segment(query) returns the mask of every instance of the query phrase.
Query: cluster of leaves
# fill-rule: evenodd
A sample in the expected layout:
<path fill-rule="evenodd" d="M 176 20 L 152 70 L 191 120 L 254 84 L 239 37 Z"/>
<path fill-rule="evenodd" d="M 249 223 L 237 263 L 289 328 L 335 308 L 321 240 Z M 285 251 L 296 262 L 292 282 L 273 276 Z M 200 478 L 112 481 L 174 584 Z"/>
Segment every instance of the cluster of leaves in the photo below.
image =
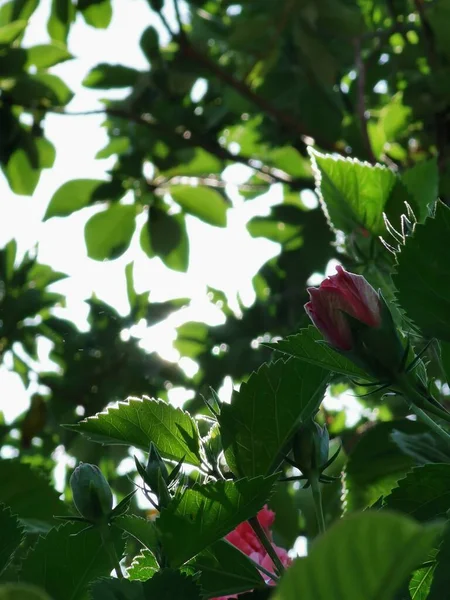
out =
<path fill-rule="evenodd" d="M 350 600 L 364 598 L 440 600 L 448 595 L 450 538 L 448 489 L 450 484 L 450 449 L 422 424 L 404 418 L 408 406 L 396 398 L 382 399 L 377 395 L 359 400 L 365 411 L 356 426 L 346 426 L 344 412 L 320 409 L 319 418 L 345 449 L 326 472 L 343 478 L 322 490 L 328 532 L 318 538 L 311 492 L 281 480 L 293 474 L 286 460 L 297 428 L 317 412 L 327 387 L 332 394 L 360 388 L 365 372 L 321 343 L 317 330 L 303 327 L 307 280 L 335 258 L 382 290 L 399 329 L 409 337 L 416 355 L 434 337 L 419 368 L 427 369 L 432 392 L 446 405 L 450 383 L 449 182 L 448 10 L 445 0 L 392 2 L 331 0 L 241 2 L 193 0 L 175 8 L 174 22 L 166 20 L 164 2 L 149 0 L 149 10 L 171 40 L 162 45 L 160 28 L 148 27 L 139 41 L 149 65 L 143 72 L 123 65 L 99 64 L 85 77 L 85 87 L 100 90 L 132 88 L 124 101 L 104 100 L 105 125 L 110 139 L 97 158 L 117 157 L 105 180 L 80 179 L 67 182 L 52 195 L 44 219 L 69 216 L 93 204 L 103 208 L 85 223 L 87 254 L 94 260 L 114 260 L 127 250 L 142 214 L 146 215 L 139 246 L 150 259 L 158 257 L 168 268 L 186 272 L 190 261 L 186 218 L 191 215 L 214 227 L 226 227 L 230 200 L 224 168 L 244 164 L 249 179 L 236 190 L 249 203 L 277 185 L 283 197 L 267 216 L 256 216 L 247 223 L 249 234 L 279 243 L 280 251 L 254 278 L 256 302 L 236 316 L 221 290 L 209 289 L 210 298 L 226 315 L 226 324 L 214 328 L 195 322 L 180 325 L 175 345 L 180 354 L 196 360 L 200 368 L 194 380 L 121 333 L 143 318 L 150 326 L 187 303 L 184 298 L 158 304 L 134 290 L 131 263 L 125 269 L 130 311 L 124 318 L 95 298 L 89 301 L 89 329 L 84 332 L 57 315 L 65 297 L 49 288 L 65 277 L 28 255 L 20 260 L 12 241 L 0 253 L 0 358 L 7 367 L 45 391 L 33 396 L 29 410 L 11 425 L 0 424 L 0 442 L 21 454 L 17 460 L 0 460 L 0 531 L 0 598 L 16 594 L 33 599 L 171 598 L 194 600 L 238 593 L 247 598 Z M 52 0 L 48 22 L 49 44 L 23 47 L 23 35 L 39 0 L 9 0 L 0 7 L 0 165 L 13 193 L 32 195 L 43 169 L 52 167 L 56 151 L 44 135 L 47 114 L 64 114 L 73 94 L 61 78 L 48 71 L 72 57 L 66 42 L 78 12 L 89 26 L 107 28 L 112 16 L 111 0 Z M 116 518 L 111 526 L 112 543 L 128 574 L 125 581 L 110 578 L 112 563 L 97 529 L 82 533 L 80 524 L 58 525 L 53 516 L 71 512 L 46 478 L 56 464 L 53 452 L 61 443 L 75 459 L 101 464 L 119 499 L 131 493 L 134 483 L 114 469 L 132 447 L 146 451 L 153 442 L 169 470 L 182 461 L 184 475 L 155 522 L 132 502 L 132 513 Z M 307 558 L 297 560 L 271 593 L 254 564 L 222 539 L 238 524 L 254 516 L 266 501 L 276 511 L 275 542 L 290 548 L 301 534 L 314 541 Z M 184 413 L 164 401 L 170 385 L 191 387 L 197 392 Z M 241 385 L 229 405 L 217 404 L 208 387 L 218 388 L 226 375 Z M 41 337 L 50 341 L 57 372 L 41 372 L 36 349 Z M 303 192 L 317 188 L 320 207 L 308 209 Z M 130 399 L 111 409 L 111 403 L 131 396 L 163 399 Z M 90 417 L 74 426 L 80 412 Z"/>

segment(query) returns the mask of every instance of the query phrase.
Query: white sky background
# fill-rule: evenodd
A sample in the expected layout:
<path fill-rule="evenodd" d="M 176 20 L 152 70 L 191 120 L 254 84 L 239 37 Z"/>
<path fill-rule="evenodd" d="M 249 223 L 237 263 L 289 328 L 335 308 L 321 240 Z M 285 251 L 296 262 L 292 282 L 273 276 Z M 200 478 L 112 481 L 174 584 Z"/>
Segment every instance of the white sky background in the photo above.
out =
<path fill-rule="evenodd" d="M 204 320 L 211 324 L 223 322 L 223 315 L 207 301 L 206 284 L 225 290 L 235 307 L 238 292 L 246 304 L 251 304 L 255 298 L 250 279 L 267 260 L 278 252 L 278 245 L 264 239 L 252 239 L 244 226 L 253 215 L 267 213 L 270 206 L 281 201 L 281 190 L 274 186 L 270 193 L 255 200 L 244 202 L 230 184 L 233 206 L 228 212 L 228 228 L 223 229 L 204 224 L 196 218 L 188 216 L 187 221 L 190 240 L 190 263 L 188 273 L 182 274 L 167 269 L 159 259 L 148 259 L 139 247 L 139 228 L 126 255 L 116 260 L 102 263 L 87 258 L 84 240 L 84 222 L 100 207 L 92 207 L 70 217 L 58 218 L 42 223 L 43 215 L 54 192 L 66 181 L 79 178 L 107 178 L 106 170 L 112 167 L 115 157 L 97 161 L 94 156 L 108 141 L 102 115 L 72 117 L 49 114 L 45 120 L 45 134 L 57 150 L 54 168 L 43 171 L 33 197 L 18 196 L 12 193 L 0 172 L 0 247 L 12 238 L 18 241 L 20 255 L 38 243 L 38 260 L 70 275 L 68 279 L 54 285 L 53 289 L 67 295 L 67 309 L 58 309 L 58 316 L 68 317 L 85 329 L 88 309 L 84 301 L 94 293 L 123 314 L 128 312 L 124 268 L 131 261 L 135 262 L 134 276 L 136 291 L 150 290 L 153 301 L 187 296 L 192 298 L 191 306 L 165 323 L 150 330 L 138 332 L 144 346 L 150 350 L 156 349 L 168 360 L 177 360 L 178 354 L 171 345 L 175 335 L 174 326 L 188 320 Z M 81 82 L 92 67 L 101 62 L 116 63 L 144 70 L 149 66 L 139 46 L 139 39 L 145 28 L 152 24 L 160 31 L 162 41 L 167 41 L 167 34 L 145 0 L 113 0 L 113 19 L 107 30 L 90 28 L 79 15 L 69 34 L 68 47 L 75 59 L 52 68 L 51 72 L 61 77 L 76 94 L 67 111 L 83 111 L 101 108 L 100 98 L 124 97 L 129 90 L 107 91 L 93 91 L 82 87 Z M 0 367 L 0 406 L 8 423 L 27 407 L 29 394 L 38 389 L 33 383 L 27 393 L 18 375 Z M 23 47 L 50 42 L 46 27 L 51 0 L 42 0 L 27 27 Z M 226 175 L 230 182 L 237 183 L 248 178 L 249 170 L 241 166 L 227 168 Z M 172 7 L 169 2 L 165 12 L 170 21 L 174 19 Z"/>

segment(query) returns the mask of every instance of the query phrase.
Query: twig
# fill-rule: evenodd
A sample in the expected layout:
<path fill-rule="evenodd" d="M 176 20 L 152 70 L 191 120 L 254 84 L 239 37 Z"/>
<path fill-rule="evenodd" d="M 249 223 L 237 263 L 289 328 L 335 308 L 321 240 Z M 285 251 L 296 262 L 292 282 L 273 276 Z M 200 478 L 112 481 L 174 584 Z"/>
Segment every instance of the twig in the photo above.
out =
<path fill-rule="evenodd" d="M 308 178 L 293 178 L 287 173 L 279 169 L 260 164 L 259 160 L 232 153 L 217 143 L 191 131 L 183 126 L 177 127 L 177 130 L 170 129 L 163 124 L 154 120 L 149 114 L 137 115 L 118 108 L 108 107 L 90 110 L 70 112 L 58 107 L 29 106 L 13 102 L 14 105 L 29 110 L 41 110 L 46 113 L 51 113 L 66 116 L 89 116 L 102 114 L 138 124 L 158 132 L 162 135 L 171 137 L 189 147 L 199 147 L 222 160 L 242 164 L 256 171 L 261 179 L 269 184 L 276 183 L 287 184 L 294 188 L 310 187 L 311 183 Z"/>
<path fill-rule="evenodd" d="M 310 131 L 306 124 L 296 119 L 288 112 L 279 110 L 263 97 L 256 93 L 243 81 L 238 79 L 228 71 L 222 67 L 216 62 L 193 46 L 188 37 L 183 27 L 178 4 L 178 0 L 174 0 L 175 12 L 179 27 L 179 31 L 178 35 L 172 33 L 172 37 L 179 42 L 180 50 L 185 57 L 193 60 L 206 68 L 220 80 L 236 90 L 240 95 L 249 100 L 274 120 L 298 135 L 306 145 L 305 137 L 313 138 L 319 146 L 326 150 L 333 151 L 339 151 L 335 144 L 330 142 Z M 167 31 L 171 33 L 170 28 L 165 24 Z"/>
<path fill-rule="evenodd" d="M 362 58 L 361 45 L 361 39 L 358 37 L 354 39 L 355 57 L 355 64 L 358 75 L 357 84 L 357 113 L 359 118 L 364 146 L 370 162 L 374 163 L 378 162 L 373 152 L 368 132 L 365 102 L 365 66 Z"/>

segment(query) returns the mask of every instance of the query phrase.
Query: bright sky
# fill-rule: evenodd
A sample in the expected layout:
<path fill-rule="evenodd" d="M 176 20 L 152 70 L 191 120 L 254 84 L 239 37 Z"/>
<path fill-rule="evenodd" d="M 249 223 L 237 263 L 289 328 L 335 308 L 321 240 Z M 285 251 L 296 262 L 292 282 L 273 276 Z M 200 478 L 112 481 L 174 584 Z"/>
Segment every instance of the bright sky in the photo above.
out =
<path fill-rule="evenodd" d="M 49 114 L 45 120 L 45 133 L 58 151 L 53 169 L 43 171 L 33 197 L 16 196 L 0 173 L 0 246 L 12 238 L 17 239 L 20 254 L 37 244 L 39 261 L 68 274 L 69 278 L 53 286 L 54 290 L 67 294 L 67 309 L 58 309 L 58 315 L 69 317 L 81 327 L 86 327 L 87 306 L 84 302 L 93 292 L 123 314 L 128 311 L 126 294 L 124 266 L 134 260 L 135 285 L 138 292 L 150 290 L 153 301 L 185 296 L 192 297 L 191 306 L 151 331 L 140 328 L 135 331 L 145 348 L 156 349 L 168 360 L 177 360 L 178 354 L 172 347 L 176 325 L 188 320 L 204 320 L 212 325 L 223 321 L 223 316 L 207 299 L 206 284 L 223 289 L 228 295 L 233 306 L 237 306 L 236 297 L 238 292 L 247 305 L 254 301 L 251 278 L 267 260 L 278 252 L 278 246 L 268 240 L 251 238 L 244 225 L 252 216 L 268 211 L 271 205 L 281 201 L 281 190 L 274 186 L 269 194 L 249 202 L 243 202 L 232 183 L 244 182 L 250 171 L 240 166 L 227 168 L 226 174 L 234 207 L 228 211 L 228 229 L 211 227 L 192 217 L 187 218 L 190 241 L 190 265 L 187 275 L 168 270 L 159 259 L 148 259 L 139 248 L 139 228 L 126 255 L 114 261 L 100 263 L 87 258 L 82 227 L 88 217 L 102 207 L 93 207 L 67 218 L 57 218 L 41 223 L 52 194 L 65 182 L 77 178 L 107 178 L 106 171 L 112 167 L 115 159 L 95 160 L 95 154 L 108 142 L 102 115 L 69 117 Z M 142 69 L 148 68 L 148 64 L 139 46 L 140 33 L 150 24 L 158 28 L 164 41 L 168 37 L 145 0 L 113 0 L 113 20 L 107 30 L 96 30 L 86 25 L 80 15 L 71 30 L 68 46 L 75 59 L 54 67 L 51 72 L 60 76 L 76 94 L 67 111 L 83 111 L 101 107 L 99 100 L 103 97 L 124 97 L 129 90 L 99 92 L 83 88 L 81 82 L 92 67 L 101 62 L 118 63 Z M 27 407 L 29 394 L 37 390 L 36 384 L 25 390 L 18 376 L 0 367 L 0 407 L 8 422 Z M 46 26 L 50 2 L 41 2 L 29 23 L 23 45 L 27 47 L 49 41 Z M 48 353 L 48 345 L 42 344 L 42 356 Z M 167 18 L 173 19 L 169 4 Z M 185 360 L 186 368 L 193 367 Z"/>

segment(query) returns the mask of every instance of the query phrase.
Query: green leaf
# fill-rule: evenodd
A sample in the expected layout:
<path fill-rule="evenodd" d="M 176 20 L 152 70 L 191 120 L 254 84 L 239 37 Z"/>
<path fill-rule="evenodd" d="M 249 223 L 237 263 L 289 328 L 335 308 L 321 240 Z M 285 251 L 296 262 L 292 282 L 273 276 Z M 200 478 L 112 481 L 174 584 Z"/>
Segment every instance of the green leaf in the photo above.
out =
<path fill-rule="evenodd" d="M 247 229 L 252 237 L 264 237 L 276 243 L 285 244 L 297 240 L 301 243 L 302 239 L 301 234 L 301 226 L 277 221 L 270 217 L 255 217 L 247 223 Z"/>
<path fill-rule="evenodd" d="M 11 583 L 0 585 L 0 600 L 52 600 L 48 594 L 43 590 L 34 586 L 26 584 Z"/>
<path fill-rule="evenodd" d="M 430 432 L 431 431 L 415 434 L 408 434 L 394 430 L 391 435 L 392 439 L 401 450 L 405 454 L 413 458 L 418 465 L 423 465 L 429 463 L 450 463 L 450 449 L 447 443 Z"/>
<path fill-rule="evenodd" d="M 419 569 L 414 572 L 409 584 L 409 591 L 411 595 L 411 600 L 427 600 L 432 580 L 435 567 L 435 563 Z"/>
<path fill-rule="evenodd" d="M 12 191 L 17 194 L 22 195 L 32 195 L 39 181 L 42 168 L 51 168 L 55 157 L 55 148 L 46 138 L 39 138 L 32 141 L 32 148 L 29 153 L 25 149 L 18 147 L 9 158 L 8 162 L 4 168 L 4 172 Z"/>
<path fill-rule="evenodd" d="M 227 464 L 236 476 L 252 476 L 272 474 L 284 459 L 282 454 L 288 451 L 288 444 L 300 424 L 313 415 L 317 410 L 322 400 L 329 374 L 326 370 L 292 359 L 287 359 L 265 364 L 234 392 L 231 404 L 222 404 L 219 420 L 222 440 Z"/>
<path fill-rule="evenodd" d="M 78 0 L 77 8 L 81 12 L 86 23 L 96 28 L 103 29 L 108 27 L 112 18 L 112 11 L 111 0 Z"/>
<path fill-rule="evenodd" d="M 114 520 L 114 526 L 120 529 L 130 536 L 134 538 L 139 542 L 147 549 L 153 552 L 158 548 L 158 533 L 153 522 L 134 515 L 124 515 Z"/>
<path fill-rule="evenodd" d="M 88 256 L 93 259 L 101 261 L 109 259 L 114 259 L 120 256 L 127 250 L 129 246 L 136 227 L 136 209 L 134 205 L 128 205 L 112 204 L 107 209 L 92 216 L 87 222 L 85 226 L 85 239 Z"/>
<path fill-rule="evenodd" d="M 178 461 L 184 457 L 187 463 L 198 466 L 201 464 L 199 445 L 199 435 L 195 422 L 187 413 L 160 400 L 155 400 L 145 397 L 143 399 L 131 398 L 94 416 L 83 420 L 75 425 L 67 425 L 66 427 L 87 436 L 90 440 L 105 444 L 117 444 L 134 446 L 148 451 L 151 441 L 155 444 L 163 457 Z"/>
<path fill-rule="evenodd" d="M 98 529 L 93 529 L 74 535 L 84 527 L 79 524 L 73 524 L 69 523 L 53 529 L 44 537 L 40 537 L 23 562 L 19 578 L 23 581 L 40 586 L 57 599 L 74 600 L 88 600 L 88 586 L 92 580 L 101 576 L 109 575 L 113 568 L 110 558 L 102 543 L 100 534 Z M 111 531 L 113 541 L 117 556 L 121 558 L 124 548 L 124 542 L 120 532 Z"/>
<path fill-rule="evenodd" d="M 56 42 L 48 44 L 42 44 L 27 48 L 27 61 L 26 63 L 27 67 L 34 66 L 39 69 L 45 69 L 73 58 L 64 45 Z"/>
<path fill-rule="evenodd" d="M 398 257 L 397 273 L 392 277 L 398 292 L 398 302 L 427 338 L 435 337 L 445 341 L 450 341 L 450 322 L 448 318 L 450 311 L 450 246 L 448 242 L 450 235 L 450 208 L 439 201 L 436 207 L 435 217 L 427 219 L 424 224 L 420 224 L 416 226 L 413 236 L 408 238 Z"/>
<path fill-rule="evenodd" d="M 163 175 L 168 178 L 175 176 L 183 176 L 200 177 L 207 176 L 213 173 L 219 173 L 224 167 L 223 162 L 215 156 L 200 148 L 194 150 L 184 148 L 176 151 L 176 156 L 180 162 L 176 166 L 162 171 Z"/>
<path fill-rule="evenodd" d="M 71 23 L 74 21 L 75 15 L 75 7 L 71 0 L 52 0 L 50 16 L 47 25 L 47 29 L 51 39 L 60 42 L 66 43 Z"/>
<path fill-rule="evenodd" d="M 450 571 L 449 567 L 450 561 L 450 521 L 447 521 L 447 523 L 437 557 L 437 561 L 431 586 L 429 595 L 427 600 L 447 600 L 450 588 Z"/>
<path fill-rule="evenodd" d="M 319 191 L 323 208 L 331 226 L 346 233 L 350 233 L 360 228 L 364 228 L 374 235 L 380 235 L 386 232 L 382 213 L 396 179 L 395 174 L 386 167 L 379 165 L 372 166 L 366 163 L 362 163 L 354 159 L 343 159 L 310 151 L 312 163 L 316 179 L 316 184 Z"/>
<path fill-rule="evenodd" d="M 37 8 L 39 0 L 10 0 L 1 4 L 0 11 L 0 25 L 7 24 L 17 20 L 23 20 L 28 21 L 30 17 Z"/>
<path fill-rule="evenodd" d="M 95 582 L 92 586 L 91 596 L 92 600 L 199 600 L 202 598 L 200 588 L 195 579 L 177 571 L 169 569 L 165 569 L 157 573 L 149 580 L 145 582 L 111 579 L 105 579 Z"/>
<path fill-rule="evenodd" d="M 17 78 L 15 84 L 10 91 L 11 96 L 17 103 L 26 105 L 32 102 L 40 105 L 44 107 L 57 107 L 64 106 L 70 102 L 74 94 L 61 78 L 52 74 L 40 72 L 36 74 L 25 74 Z"/>
<path fill-rule="evenodd" d="M 0 27 L 0 45 L 8 45 L 12 43 L 24 30 L 27 24 L 27 20 L 17 20 Z"/>
<path fill-rule="evenodd" d="M 16 516 L 13 515 L 8 507 L 0 505 L 0 529 L 1 533 L 0 542 L 0 574 L 2 573 L 9 563 L 14 552 L 21 542 L 23 534 L 23 530 Z"/>
<path fill-rule="evenodd" d="M 203 592 L 207 598 L 226 596 L 230 594 L 237 594 L 265 585 L 260 573 L 246 555 L 225 540 L 219 540 L 186 564 L 186 568 L 200 574 L 198 580 Z"/>
<path fill-rule="evenodd" d="M 130 138 L 124 136 L 120 137 L 111 138 L 108 144 L 101 150 L 96 154 L 95 159 L 105 159 L 115 154 L 121 154 L 127 151 L 130 147 Z"/>
<path fill-rule="evenodd" d="M 420 467 L 416 467 L 402 479 L 398 482 L 398 486 L 385 499 L 385 505 L 388 509 L 397 510 L 410 515 L 420 521 L 428 521 L 444 517 L 450 506 L 450 464 L 428 464 Z"/>
<path fill-rule="evenodd" d="M 347 517 L 339 521 L 323 535 L 314 544 L 307 558 L 297 560 L 286 572 L 271 599 L 276 600 L 357 600 L 394 600 L 395 594 L 414 567 L 424 559 L 433 545 L 440 530 L 440 526 L 431 526 L 425 527 L 402 515 L 388 513 L 366 512 Z"/>
<path fill-rule="evenodd" d="M 9 506 L 21 520 L 47 528 L 49 523 L 55 524 L 54 515 L 66 515 L 68 511 L 66 506 L 59 498 L 59 494 L 50 484 L 46 477 L 28 464 L 21 463 L 16 460 L 0 460 L 0 481 L 8 483 L 0 486 L 0 501 Z"/>
<path fill-rule="evenodd" d="M 157 31 L 154 26 L 149 26 L 143 31 L 140 41 L 140 46 L 144 54 L 149 62 L 151 63 L 152 60 L 159 55 L 159 35 Z"/>
<path fill-rule="evenodd" d="M 150 259 L 158 255 L 166 266 L 176 271 L 186 272 L 189 264 L 189 240 L 186 229 L 185 219 L 183 214 L 171 215 L 156 207 L 151 207 L 149 211 L 149 217 L 146 226 L 142 227 L 140 241 L 141 247 Z"/>
<path fill-rule="evenodd" d="M 154 555 L 148 550 L 143 550 L 139 555 L 134 558 L 130 566 L 127 570 L 129 580 L 146 581 L 152 577 L 159 569 L 158 563 Z"/>
<path fill-rule="evenodd" d="M 58 216 L 66 216 L 99 200 L 105 198 L 98 198 L 97 195 L 100 190 L 101 186 L 105 185 L 107 182 L 101 180 L 89 179 L 76 179 L 64 183 L 53 195 L 45 213 L 44 220 Z"/>
<path fill-rule="evenodd" d="M 178 203 L 187 213 L 197 217 L 203 221 L 212 225 L 220 227 L 226 227 L 227 223 L 227 212 L 228 204 L 221 194 L 213 189 L 206 187 L 195 187 L 182 185 L 170 186 L 170 193 L 174 201 Z"/>
<path fill-rule="evenodd" d="M 82 82 L 84 86 L 93 89 L 105 89 L 129 87 L 134 86 L 140 74 L 138 70 L 121 65 L 115 65 L 103 63 L 93 68 Z"/>
<path fill-rule="evenodd" d="M 413 167 L 402 172 L 401 179 L 408 191 L 414 199 L 420 213 L 415 216 L 419 222 L 423 222 L 430 212 L 430 207 L 434 206 L 439 194 L 439 175 L 436 157 L 431 159 L 417 163 Z"/>
<path fill-rule="evenodd" d="M 350 453 L 345 471 L 345 486 L 344 503 L 348 511 L 363 509 L 372 505 L 381 497 L 388 495 L 398 482 L 415 464 L 413 458 L 404 454 L 392 440 L 392 431 L 398 431 L 409 434 L 423 433 L 424 426 L 416 422 L 403 420 L 379 423 L 364 434 Z"/>
<path fill-rule="evenodd" d="M 359 368 L 341 354 L 337 352 L 325 344 L 317 342 L 323 341 L 323 338 L 318 330 L 314 326 L 310 326 L 297 333 L 275 343 L 270 343 L 264 344 L 272 349 L 321 367 L 328 370 L 350 376 L 367 380 L 367 375 Z"/>
<path fill-rule="evenodd" d="M 242 522 L 255 515 L 269 497 L 278 474 L 265 478 L 242 479 L 235 481 L 221 481 L 211 482 L 204 485 L 195 485 L 176 496 L 165 510 L 161 514 L 157 524 L 161 534 L 161 541 L 164 552 L 172 567 L 179 566 L 228 533 Z"/>
<path fill-rule="evenodd" d="M 94 582 L 91 587 L 90 600 L 144 600 L 144 593 L 141 582 L 136 581 L 130 581 L 126 579 L 108 579 L 104 578 Z"/>

